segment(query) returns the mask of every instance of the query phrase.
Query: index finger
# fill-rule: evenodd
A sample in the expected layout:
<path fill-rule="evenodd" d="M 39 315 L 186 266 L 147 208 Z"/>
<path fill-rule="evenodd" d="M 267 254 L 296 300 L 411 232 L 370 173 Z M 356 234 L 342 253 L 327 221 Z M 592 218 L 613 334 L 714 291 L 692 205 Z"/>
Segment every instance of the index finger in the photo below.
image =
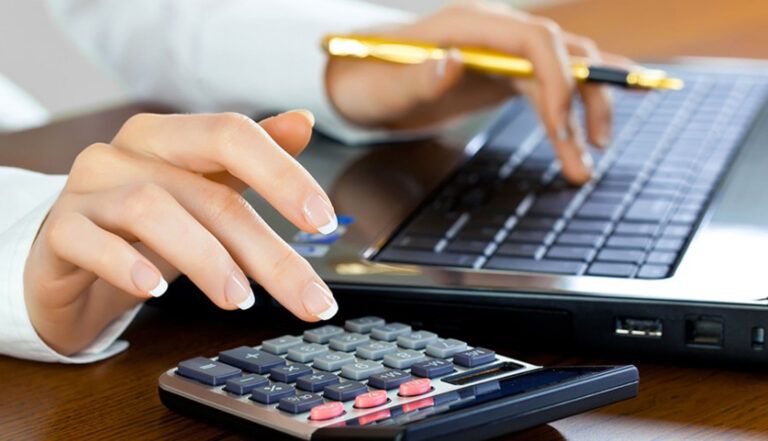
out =
<path fill-rule="evenodd" d="M 168 115 L 143 114 L 132 117 L 123 127 L 112 142 L 115 147 L 154 157 L 190 171 L 203 174 L 227 172 L 255 190 L 284 216 L 302 230 L 328 234 L 336 229 L 337 222 L 335 213 L 327 195 L 313 177 L 258 124 L 243 115 L 231 113 L 216 114 Z"/>

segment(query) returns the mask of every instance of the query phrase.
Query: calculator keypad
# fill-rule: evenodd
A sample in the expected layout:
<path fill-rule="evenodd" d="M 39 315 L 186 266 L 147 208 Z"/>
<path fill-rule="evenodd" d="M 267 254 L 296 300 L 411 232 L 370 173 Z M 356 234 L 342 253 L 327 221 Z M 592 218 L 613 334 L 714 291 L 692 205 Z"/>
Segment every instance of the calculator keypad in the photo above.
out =
<path fill-rule="evenodd" d="M 217 389 L 235 399 L 258 404 L 287 415 L 304 416 L 304 421 L 329 421 L 345 414 L 372 411 L 359 417 L 358 423 L 378 421 L 372 416 L 393 401 L 406 400 L 412 397 L 429 396 L 439 378 L 497 361 L 496 353 L 486 348 L 471 348 L 464 341 L 439 336 L 430 331 L 415 329 L 406 324 L 394 322 L 388 323 L 379 317 L 369 316 L 345 321 L 344 327 L 327 325 L 307 330 L 300 336 L 286 335 L 265 341 L 257 347 L 242 346 L 220 352 L 217 359 L 198 357 L 179 363 L 175 373 Z M 445 383 L 440 383 L 444 389 L 452 387 Z"/>

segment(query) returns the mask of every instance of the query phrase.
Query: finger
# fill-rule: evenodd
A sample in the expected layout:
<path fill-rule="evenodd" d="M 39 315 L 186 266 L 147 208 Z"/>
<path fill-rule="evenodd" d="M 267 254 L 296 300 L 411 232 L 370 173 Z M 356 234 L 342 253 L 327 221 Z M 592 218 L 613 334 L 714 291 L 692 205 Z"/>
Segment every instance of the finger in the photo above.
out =
<path fill-rule="evenodd" d="M 89 273 L 84 277 L 79 277 L 80 289 L 72 291 L 80 292 L 95 281 L 99 277 L 121 290 L 140 298 L 159 297 L 167 290 L 168 284 L 157 267 L 122 238 L 101 228 L 80 213 L 67 212 L 54 220 L 46 232 L 46 238 L 56 256 L 68 263 Z"/>
<path fill-rule="evenodd" d="M 311 175 L 289 154 L 278 145 L 261 126 L 243 115 L 226 113 L 224 114 L 164 115 L 143 114 L 132 117 L 122 128 L 112 143 L 119 148 L 155 157 L 181 168 L 194 172 L 208 174 L 227 171 L 258 192 L 289 220 L 304 231 L 330 233 L 338 226 L 335 213 L 328 197 Z"/>
<path fill-rule="evenodd" d="M 305 110 L 296 110 L 287 112 L 261 120 L 259 123 L 279 146 L 292 156 L 297 157 L 305 149 L 309 142 L 312 134 L 312 128 L 315 123 L 314 115 L 310 112 Z M 220 172 L 207 175 L 208 178 L 214 181 L 228 186 L 239 192 L 243 192 L 247 187 L 247 185 L 227 172 Z"/>
<path fill-rule="evenodd" d="M 203 226 L 213 233 L 247 274 L 263 287 L 280 303 L 295 315 L 305 321 L 328 320 L 337 312 L 338 307 L 329 288 L 316 273 L 310 264 L 272 230 L 239 193 L 225 186 L 211 182 L 193 173 L 164 173 L 161 183 Z"/>
<path fill-rule="evenodd" d="M 79 210 L 99 226 L 128 240 L 141 242 L 186 275 L 218 306 L 224 309 L 247 309 L 254 304 L 255 299 L 246 276 L 219 241 L 194 218 L 167 192 L 157 185 L 144 183 L 120 187 L 110 191 L 95 193 L 85 198 Z"/>
<path fill-rule="evenodd" d="M 600 85 L 583 83 L 577 86 L 584 105 L 585 121 L 588 138 L 591 144 L 604 149 L 610 142 L 612 134 L 612 99 L 608 87 Z M 602 56 L 594 42 L 584 37 L 566 33 L 564 35 L 567 46 L 571 54 L 577 55 L 588 59 L 591 64 L 602 64 Z"/>

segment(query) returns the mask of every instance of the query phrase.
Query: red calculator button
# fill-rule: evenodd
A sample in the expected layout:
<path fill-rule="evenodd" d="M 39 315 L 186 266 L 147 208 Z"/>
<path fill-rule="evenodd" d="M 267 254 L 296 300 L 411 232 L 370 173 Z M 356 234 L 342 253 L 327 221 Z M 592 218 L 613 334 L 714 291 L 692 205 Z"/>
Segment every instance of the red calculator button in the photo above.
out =
<path fill-rule="evenodd" d="M 355 402 L 354 406 L 357 408 L 370 408 L 378 406 L 383 404 L 387 402 L 387 395 L 386 391 L 382 390 L 376 390 L 359 395 L 355 398 Z"/>
<path fill-rule="evenodd" d="M 426 378 L 409 381 L 400 385 L 399 388 L 399 395 L 404 396 L 414 396 L 421 395 L 427 393 L 431 391 L 431 384 L 430 380 Z"/>
<path fill-rule="evenodd" d="M 339 402 L 328 402 L 315 407 L 310 410 L 310 419 L 312 420 L 319 421 L 331 419 L 339 416 L 344 413 L 344 407 L 343 403 Z"/>
<path fill-rule="evenodd" d="M 408 413 L 422 408 L 434 406 L 434 398 L 430 397 L 404 404 L 402 408 L 404 413 Z"/>

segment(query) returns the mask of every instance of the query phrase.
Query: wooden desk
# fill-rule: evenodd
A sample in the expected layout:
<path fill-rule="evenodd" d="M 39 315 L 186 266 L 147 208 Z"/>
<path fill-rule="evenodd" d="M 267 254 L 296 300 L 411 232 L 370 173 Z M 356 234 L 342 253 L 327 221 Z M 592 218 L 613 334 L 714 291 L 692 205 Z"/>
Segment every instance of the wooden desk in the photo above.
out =
<path fill-rule="evenodd" d="M 156 380 L 161 371 L 187 357 L 218 352 L 222 348 L 252 343 L 278 334 L 278 329 L 240 313 L 193 317 L 147 307 L 124 336 L 133 346 L 125 353 L 101 363 L 85 366 L 46 365 L 0 357 L 0 392 L 0 439 L 240 439 L 238 435 L 174 414 L 161 405 L 156 394 Z M 768 373 L 706 367 L 683 367 L 659 363 L 640 362 L 641 385 L 639 398 L 539 427 L 507 438 L 516 440 L 675 439 L 763 439 L 768 437 Z M 549 7 L 539 12 L 557 19 L 567 29 L 592 36 L 606 49 L 641 58 L 684 54 L 768 58 L 768 2 L 745 0 L 646 0 L 642 2 L 595 0 Z M 109 139 L 122 120 L 140 107 L 126 107 L 31 132 L 0 136 L 0 163 L 24 166 L 48 172 L 63 172 L 78 150 L 91 142 Z M 545 354 L 510 354 L 539 364 L 620 363 L 634 360 L 601 360 Z"/>

